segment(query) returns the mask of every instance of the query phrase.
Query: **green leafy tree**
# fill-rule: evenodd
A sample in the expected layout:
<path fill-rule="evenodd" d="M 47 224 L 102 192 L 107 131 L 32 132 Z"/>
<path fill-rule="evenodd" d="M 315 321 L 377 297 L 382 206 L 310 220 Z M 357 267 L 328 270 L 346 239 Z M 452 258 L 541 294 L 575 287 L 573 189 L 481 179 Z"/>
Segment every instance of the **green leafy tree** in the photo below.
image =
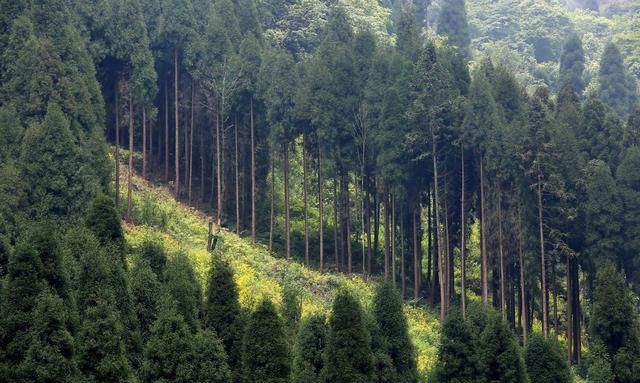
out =
<path fill-rule="evenodd" d="M 292 381 L 295 383 L 320 382 L 321 378 L 321 373 L 324 366 L 324 359 L 323 355 L 327 342 L 327 335 L 328 331 L 324 316 L 318 315 L 312 315 L 302 321 L 296 340 L 292 368 Z"/>
<path fill-rule="evenodd" d="M 480 382 L 482 374 L 479 364 L 479 359 L 482 357 L 478 350 L 478 339 L 472 331 L 469 322 L 463 319 L 461 313 L 456 310 L 452 310 L 443 324 L 439 351 L 438 356 L 438 367 L 436 367 L 435 377 L 437 382 Z"/>
<path fill-rule="evenodd" d="M 560 58 L 559 85 L 561 87 L 568 83 L 576 93 L 581 94 L 583 91 L 585 86 L 583 76 L 585 61 L 584 52 L 581 39 L 576 33 L 571 33 L 567 38 L 563 46 Z"/>
<path fill-rule="evenodd" d="M 159 302 L 158 292 L 162 287 L 160 282 L 149 264 L 146 260 L 139 260 L 133 267 L 130 274 L 130 280 L 131 292 L 135 314 L 139 320 L 142 338 L 146 340 L 150 333 L 151 326 L 157 317 Z"/>
<path fill-rule="evenodd" d="M 637 256 L 640 252 L 640 176 L 637 170 L 640 166 L 640 148 L 637 146 L 632 146 L 625 150 L 623 154 L 622 160 L 616 171 L 616 179 L 618 183 L 619 192 L 622 198 L 622 213 L 623 221 L 622 225 L 623 233 L 624 254 L 622 260 L 626 276 L 636 285 L 640 278 L 640 263 Z M 617 255 L 620 260 L 620 254 L 618 250 Z"/>
<path fill-rule="evenodd" d="M 587 376 L 589 382 L 600 383 L 613 383 L 614 381 L 615 377 L 611 368 L 611 359 L 607 353 L 604 346 L 600 341 L 593 341 L 590 345 L 590 350 L 587 356 Z"/>
<path fill-rule="evenodd" d="M 264 383 L 268 382 L 281 383 L 288 382 L 291 368 L 290 363 L 290 353 L 283 323 L 271 301 L 266 300 L 261 302 L 257 308 L 251 315 L 247 324 L 243 346 L 242 359 L 243 379 L 244 383 Z"/>
<path fill-rule="evenodd" d="M 403 302 L 399 292 L 388 282 L 382 282 L 377 286 L 374 301 L 374 316 L 381 332 L 386 339 L 389 345 L 389 354 L 396 371 L 398 382 L 417 382 L 417 372 L 415 351 L 408 334 L 408 324 L 403 312 Z"/>
<path fill-rule="evenodd" d="M 627 123 L 627 128 L 625 132 L 625 137 L 624 141 L 625 145 L 630 146 L 640 146 L 640 106 L 637 106 L 634 110 L 629 116 Z"/>
<path fill-rule="evenodd" d="M 166 252 L 162 244 L 161 239 L 157 238 L 146 238 L 142 243 L 138 251 L 141 258 L 147 262 L 151 269 L 159 278 L 163 277 L 167 261 L 167 257 Z"/>
<path fill-rule="evenodd" d="M 74 340 L 67 328 L 66 310 L 62 299 L 53 292 L 46 289 L 38 298 L 33 314 L 33 323 L 30 333 L 30 344 L 23 362 L 18 367 L 21 381 L 27 381 L 36 383 L 43 382 L 76 382 L 79 378 L 79 371 L 75 359 Z"/>
<path fill-rule="evenodd" d="M 225 383 L 232 383 L 232 374 L 227 362 L 227 356 L 224 350 L 223 344 L 214 332 L 207 330 L 199 330 L 193 338 L 193 351 L 191 363 L 194 373 L 192 382 Z"/>
<path fill-rule="evenodd" d="M 626 71 L 623 58 L 618 48 L 615 44 L 610 42 L 606 45 L 600 62 L 599 79 L 599 86 L 598 94 L 601 100 L 621 116 L 626 115 L 631 112 L 636 103 L 635 84 L 635 80 Z"/>
<path fill-rule="evenodd" d="M 190 260 L 184 253 L 178 253 L 169 259 L 165 272 L 164 281 L 169 293 L 175 301 L 178 312 L 183 318 L 185 322 L 190 328 L 193 333 L 200 327 L 200 316 L 202 308 L 202 294 L 200 285 Z"/>
<path fill-rule="evenodd" d="M 465 7 L 465 0 L 450 0 L 442 3 L 442 8 L 439 15 L 437 32 L 441 35 L 447 36 L 449 44 L 458 47 L 467 58 L 470 54 L 469 46 L 470 42 L 469 27 Z"/>
<path fill-rule="evenodd" d="M 364 313 L 357 299 L 349 292 L 341 289 L 336 296 L 333 306 L 332 315 L 329 322 L 329 332 L 327 345 L 325 353 L 325 363 L 323 373 L 323 382 L 346 383 L 361 383 L 373 381 L 374 367 L 370 336 L 365 325 Z"/>
<path fill-rule="evenodd" d="M 540 333 L 535 333 L 529 338 L 525 352 L 525 359 L 527 370 L 529 377 L 532 382 L 547 383 L 572 383 L 571 373 L 567 365 L 565 356 L 562 351 L 558 342 L 553 338 L 544 338 Z"/>
<path fill-rule="evenodd" d="M 124 235 L 119 216 L 116 210 L 114 201 L 106 195 L 98 195 L 91 203 L 85 214 L 85 224 L 95 235 L 102 245 L 111 243 L 122 244 L 124 240 Z"/>
<path fill-rule="evenodd" d="M 235 283 L 233 271 L 229 263 L 219 257 L 215 257 L 209 273 L 207 285 L 206 298 L 204 306 L 204 320 L 206 328 L 215 332 L 222 341 L 228 357 L 228 362 L 231 369 L 235 372 L 241 368 L 241 357 L 243 328 L 237 287 Z"/>
<path fill-rule="evenodd" d="M 478 349 L 478 354 L 480 357 L 480 369 L 485 380 L 489 382 L 497 382 L 528 383 L 525 366 L 517 339 L 506 322 L 500 319 L 497 314 L 492 314 L 488 323 L 481 336 Z"/>
<path fill-rule="evenodd" d="M 593 97 L 589 97 L 583 107 L 583 123 L 581 129 L 578 130 L 578 140 L 581 150 L 587 159 L 600 159 L 612 165 L 616 165 L 619 160 L 619 155 L 622 150 L 622 140 L 624 133 L 622 124 L 618 117 L 604 104 L 599 100 Z"/>

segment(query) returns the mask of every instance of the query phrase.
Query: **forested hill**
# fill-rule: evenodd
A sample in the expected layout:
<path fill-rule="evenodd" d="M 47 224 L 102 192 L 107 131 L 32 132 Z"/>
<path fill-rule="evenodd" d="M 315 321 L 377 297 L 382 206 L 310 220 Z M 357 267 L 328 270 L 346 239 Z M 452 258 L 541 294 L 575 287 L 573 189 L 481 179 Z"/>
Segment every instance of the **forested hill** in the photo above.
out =
<path fill-rule="evenodd" d="M 0 0 L 0 382 L 433 382 L 596 382 L 637 383 L 640 378 L 640 172 L 640 116 L 638 79 L 640 75 L 640 14 L 634 1 L 430 0 Z M 177 244 L 201 244 L 204 221 L 192 213 L 177 220 L 139 189 L 142 181 L 168 187 L 178 204 L 189 204 L 213 217 L 211 242 L 232 238 L 236 246 L 214 248 L 212 267 Z M 416 332 L 414 313 L 426 324 L 426 310 L 437 313 L 441 330 Z M 246 270 L 233 257 L 247 260 L 263 279 L 247 290 Z M 323 310 L 312 310 L 298 299 L 306 293 L 323 303 Z M 309 277 L 287 286 L 282 275 L 293 269 Z M 425 344 L 438 343 L 438 354 L 425 363 Z M 267 279 L 274 294 L 256 290 Z M 245 291 L 255 291 L 255 302 L 247 303 Z M 216 227 L 237 233 L 235 237 L 217 233 Z M 151 235 L 141 242 L 138 230 Z"/>

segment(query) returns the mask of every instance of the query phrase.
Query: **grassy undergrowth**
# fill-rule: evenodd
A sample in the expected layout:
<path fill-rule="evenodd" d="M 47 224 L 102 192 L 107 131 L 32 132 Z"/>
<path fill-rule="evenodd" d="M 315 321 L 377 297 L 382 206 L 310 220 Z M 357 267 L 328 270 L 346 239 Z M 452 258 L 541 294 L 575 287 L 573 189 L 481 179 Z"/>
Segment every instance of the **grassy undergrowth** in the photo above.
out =
<path fill-rule="evenodd" d="M 348 277 L 341 274 L 321 274 L 314 270 L 307 269 L 298 263 L 290 260 L 269 256 L 268 249 L 261 245 L 253 247 L 250 240 L 222 228 L 221 239 L 214 254 L 207 253 L 206 246 L 208 217 L 197 209 L 175 201 L 170 191 L 166 187 L 156 186 L 134 175 L 132 222 L 124 224 L 128 242 L 134 250 L 148 237 L 160 239 L 170 254 L 183 253 L 188 256 L 204 288 L 212 256 L 227 257 L 235 271 L 235 278 L 239 291 L 241 305 L 251 309 L 264 298 L 270 298 L 276 305 L 281 305 L 283 286 L 290 286 L 301 293 L 303 317 L 315 312 L 329 313 L 334 295 L 338 287 L 346 287 L 359 297 L 365 308 L 371 308 L 375 284 L 359 276 Z M 406 305 L 405 311 L 410 327 L 410 334 L 418 353 L 418 365 L 421 375 L 426 376 L 436 360 L 439 337 L 439 324 L 435 314 L 424 309 Z M 126 207 L 126 175 L 122 174 L 121 200 Z"/>

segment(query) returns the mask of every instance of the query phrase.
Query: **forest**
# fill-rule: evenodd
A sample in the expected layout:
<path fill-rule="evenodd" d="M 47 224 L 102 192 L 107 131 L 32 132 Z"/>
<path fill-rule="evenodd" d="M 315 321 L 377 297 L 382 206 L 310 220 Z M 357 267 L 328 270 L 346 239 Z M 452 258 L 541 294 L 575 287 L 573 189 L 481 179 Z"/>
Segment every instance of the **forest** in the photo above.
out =
<path fill-rule="evenodd" d="M 99 0 L 0 0 L 0 382 L 257 383 L 415 383 L 419 382 L 518 383 L 640 383 L 640 87 L 640 3 L 632 0 Z"/>

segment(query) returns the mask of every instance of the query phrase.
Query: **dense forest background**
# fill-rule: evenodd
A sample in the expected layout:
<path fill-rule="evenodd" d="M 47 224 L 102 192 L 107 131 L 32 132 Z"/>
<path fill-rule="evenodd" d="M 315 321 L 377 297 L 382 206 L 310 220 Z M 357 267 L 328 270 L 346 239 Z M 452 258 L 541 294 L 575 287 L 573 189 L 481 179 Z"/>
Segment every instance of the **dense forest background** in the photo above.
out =
<path fill-rule="evenodd" d="M 640 283 L 640 5 L 637 1 L 429 0 L 414 1 L 336 0 L 0 0 L 0 382 L 317 382 L 640 382 L 640 323 L 638 315 Z M 425 332 L 438 337 L 435 356 L 426 362 L 414 323 L 436 312 L 440 322 Z M 166 202 L 144 190 L 169 188 L 176 203 L 194 208 L 179 218 L 166 213 Z M 203 213 L 210 217 L 217 247 L 206 253 Z M 177 246 L 201 235 L 198 251 Z M 258 272 L 276 282 L 269 285 L 254 279 Z M 251 273 L 238 259 L 254 259 Z"/>

